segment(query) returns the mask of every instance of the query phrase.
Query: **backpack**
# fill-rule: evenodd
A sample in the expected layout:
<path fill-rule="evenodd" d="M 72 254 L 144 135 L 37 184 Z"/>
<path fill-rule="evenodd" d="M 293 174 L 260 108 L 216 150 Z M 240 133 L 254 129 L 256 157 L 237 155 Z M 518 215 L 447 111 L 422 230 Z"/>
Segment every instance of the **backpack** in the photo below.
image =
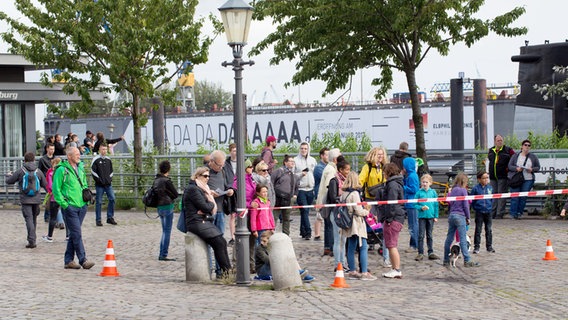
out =
<path fill-rule="evenodd" d="M 39 178 L 37 174 L 38 169 L 37 169 L 31 174 L 32 172 L 27 171 L 23 166 L 22 169 L 24 173 L 22 180 L 20 184 L 22 192 L 27 196 L 32 197 L 36 195 L 40 190 L 40 182 Z"/>
<path fill-rule="evenodd" d="M 334 220 L 337 226 L 342 229 L 348 229 L 352 227 L 353 218 L 351 214 L 349 212 L 347 206 L 340 206 L 335 208 L 334 209 Z M 341 204 L 345 204 L 348 197 L 353 191 L 346 196 L 344 200 L 339 202 Z"/>
<path fill-rule="evenodd" d="M 142 199 L 142 201 L 146 207 L 155 208 L 158 206 L 158 194 L 156 189 L 153 184 L 145 193 Z"/>

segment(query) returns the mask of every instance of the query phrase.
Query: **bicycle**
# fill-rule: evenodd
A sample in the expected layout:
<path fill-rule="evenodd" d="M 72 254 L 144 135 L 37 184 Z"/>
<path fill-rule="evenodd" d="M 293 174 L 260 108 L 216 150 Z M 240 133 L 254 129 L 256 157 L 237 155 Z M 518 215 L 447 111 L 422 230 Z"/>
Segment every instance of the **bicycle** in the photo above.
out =
<path fill-rule="evenodd" d="M 438 182 L 433 180 L 432 184 L 433 186 L 437 186 L 439 197 L 441 197 L 445 198 L 448 194 L 450 191 L 453 180 L 457 175 L 457 174 L 458 173 L 449 171 L 445 173 L 445 174 L 447 178 L 447 182 L 445 183 Z M 448 206 L 448 202 L 444 201 L 440 201 L 440 203 L 443 207 L 447 207 Z M 430 175 L 434 175 L 435 171 L 430 171 Z"/>

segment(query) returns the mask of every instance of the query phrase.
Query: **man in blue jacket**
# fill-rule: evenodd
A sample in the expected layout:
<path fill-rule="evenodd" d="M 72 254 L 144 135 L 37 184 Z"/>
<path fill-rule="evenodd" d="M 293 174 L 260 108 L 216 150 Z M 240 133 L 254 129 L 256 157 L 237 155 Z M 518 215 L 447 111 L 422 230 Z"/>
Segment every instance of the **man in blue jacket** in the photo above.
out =
<path fill-rule="evenodd" d="M 485 230 L 486 248 L 488 252 L 493 253 L 495 252 L 492 246 L 492 214 L 491 214 L 493 203 L 493 199 L 483 199 L 479 200 L 473 200 L 472 207 L 475 211 L 475 220 L 474 253 L 475 254 L 479 253 L 481 238 L 482 225 L 485 224 Z M 493 194 L 493 189 L 490 183 L 489 174 L 483 170 L 477 173 L 478 184 L 472 188 L 471 193 L 473 195 L 489 195 Z"/>
<path fill-rule="evenodd" d="M 402 161 L 403 166 L 404 184 L 404 199 L 414 199 L 415 195 L 418 191 L 420 186 L 419 178 L 416 172 L 416 160 L 411 157 L 407 157 Z M 405 206 L 408 222 L 408 228 L 410 236 L 409 248 L 404 251 L 408 253 L 417 252 L 418 244 L 418 235 L 419 229 L 417 212 L 414 203 L 406 203 Z"/>

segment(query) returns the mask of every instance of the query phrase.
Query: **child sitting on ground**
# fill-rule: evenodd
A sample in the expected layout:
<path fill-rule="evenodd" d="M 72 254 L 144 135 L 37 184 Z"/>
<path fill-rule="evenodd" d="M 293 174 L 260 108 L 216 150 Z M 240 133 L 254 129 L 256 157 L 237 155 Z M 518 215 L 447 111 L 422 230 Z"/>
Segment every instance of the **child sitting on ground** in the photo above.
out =
<path fill-rule="evenodd" d="M 422 261 L 424 258 L 424 236 L 426 235 L 428 251 L 428 260 L 436 260 L 440 258 L 433 252 L 433 235 L 432 237 L 434 223 L 437 222 L 439 213 L 439 206 L 438 202 L 421 202 L 414 205 L 417 211 L 419 225 L 418 248 L 418 254 L 415 259 L 417 261 Z M 421 188 L 416 194 L 414 198 L 419 199 L 437 198 L 437 192 L 433 189 L 429 187 L 432 185 L 432 178 L 430 174 L 425 174 L 420 178 Z"/>
<path fill-rule="evenodd" d="M 564 217 L 566 213 L 566 212 L 568 209 L 568 201 L 567 201 L 562 210 L 560 214 L 560 216 L 563 216 Z"/>
<path fill-rule="evenodd" d="M 479 200 L 473 200 L 472 206 L 475 211 L 475 224 L 474 247 L 473 254 L 478 254 L 480 249 L 482 227 L 485 223 L 485 232 L 486 248 L 489 253 L 496 253 L 492 246 L 492 218 L 491 211 L 493 200 L 491 199 L 481 199 Z M 483 170 L 477 173 L 478 184 L 471 189 L 471 195 L 491 195 L 493 191 L 492 187 L 489 183 L 489 174 Z"/>
<path fill-rule="evenodd" d="M 273 233 L 273 230 L 267 230 L 260 235 L 260 244 L 255 249 L 255 267 L 258 275 L 253 279 L 257 280 L 272 281 L 272 276 L 268 251 L 268 242 Z M 315 278 L 309 274 L 307 269 L 301 269 L 299 265 L 297 265 L 298 270 L 303 282 L 306 283 L 312 282 Z"/>

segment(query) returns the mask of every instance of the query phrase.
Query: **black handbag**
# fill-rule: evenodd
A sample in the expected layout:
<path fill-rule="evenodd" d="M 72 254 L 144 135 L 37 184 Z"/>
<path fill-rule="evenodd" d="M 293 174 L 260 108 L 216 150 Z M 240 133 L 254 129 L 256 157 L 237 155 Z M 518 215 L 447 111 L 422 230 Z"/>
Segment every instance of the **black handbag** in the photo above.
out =
<path fill-rule="evenodd" d="M 523 171 L 521 170 L 522 171 L 516 172 L 508 179 L 508 186 L 513 188 L 517 188 L 521 186 L 524 182 L 525 181 Z M 525 166 L 528 159 L 528 153 L 523 164 L 523 168 Z"/>

